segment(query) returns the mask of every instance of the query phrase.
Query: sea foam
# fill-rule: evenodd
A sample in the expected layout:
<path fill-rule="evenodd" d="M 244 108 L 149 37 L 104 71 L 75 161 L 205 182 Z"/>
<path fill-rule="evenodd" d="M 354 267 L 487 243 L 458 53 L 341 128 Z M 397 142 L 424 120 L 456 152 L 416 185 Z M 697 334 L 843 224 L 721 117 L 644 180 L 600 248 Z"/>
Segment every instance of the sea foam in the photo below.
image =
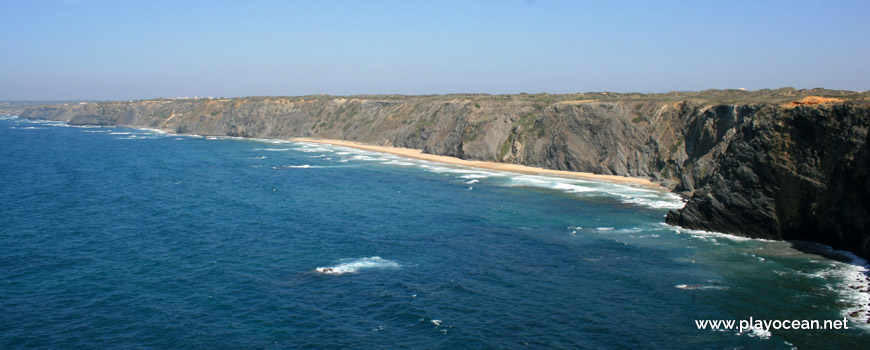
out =
<path fill-rule="evenodd" d="M 624 203 L 656 209 L 679 209 L 685 205 L 685 201 L 678 196 L 668 192 L 619 184 L 608 182 L 566 178 L 551 176 L 519 174 L 515 173 L 481 169 L 458 165 L 447 164 L 417 159 L 411 159 L 393 155 L 338 146 L 294 142 L 298 147 L 293 150 L 305 152 L 334 152 L 338 155 L 349 156 L 336 161 L 340 162 L 353 161 L 378 161 L 385 165 L 402 166 L 414 166 L 428 172 L 452 176 L 463 180 L 466 184 L 476 183 L 469 180 L 490 179 L 494 185 L 510 187 L 526 187 L 543 188 L 583 197 L 608 197 Z"/>
<path fill-rule="evenodd" d="M 301 165 L 289 165 L 277 166 L 273 166 L 272 169 L 280 170 L 281 169 L 299 169 L 318 168 L 322 168 L 325 166 L 312 166 L 308 164 L 303 164 Z"/>
<path fill-rule="evenodd" d="M 370 257 L 355 259 L 343 259 L 333 266 L 315 268 L 315 272 L 330 275 L 339 275 L 356 273 L 362 270 L 375 269 L 394 269 L 402 267 L 398 263 L 376 256 Z"/>
<path fill-rule="evenodd" d="M 255 148 L 252 150 L 257 151 L 262 151 L 279 152 L 283 152 L 293 150 L 290 148 Z"/>

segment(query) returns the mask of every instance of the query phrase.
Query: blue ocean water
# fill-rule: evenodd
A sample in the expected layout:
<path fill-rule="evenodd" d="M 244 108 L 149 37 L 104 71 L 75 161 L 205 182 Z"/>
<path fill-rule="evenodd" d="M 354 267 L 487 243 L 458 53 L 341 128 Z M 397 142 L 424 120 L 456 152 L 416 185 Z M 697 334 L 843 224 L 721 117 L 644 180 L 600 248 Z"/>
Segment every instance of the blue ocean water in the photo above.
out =
<path fill-rule="evenodd" d="M 673 228 L 662 223 L 667 209 L 682 205 L 673 195 L 629 186 L 463 168 L 338 147 L 282 141 L 178 136 L 150 130 L 70 127 L 60 123 L 1 118 L 0 133 L 0 348 L 405 348 L 468 349 L 493 348 L 863 348 L 870 339 L 865 262 L 816 246 L 743 239 Z M 693 321 L 704 319 L 848 319 L 850 329 L 753 332 L 699 330 Z"/>

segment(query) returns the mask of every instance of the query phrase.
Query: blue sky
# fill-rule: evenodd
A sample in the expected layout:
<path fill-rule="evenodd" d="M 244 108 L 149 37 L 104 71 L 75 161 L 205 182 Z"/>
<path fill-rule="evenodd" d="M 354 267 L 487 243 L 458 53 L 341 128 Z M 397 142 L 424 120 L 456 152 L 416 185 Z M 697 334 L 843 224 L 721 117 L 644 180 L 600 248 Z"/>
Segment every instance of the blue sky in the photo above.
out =
<path fill-rule="evenodd" d="M 592 91 L 658 92 L 728 88 L 820 87 L 863 91 L 870 88 L 870 1 L 520 1 L 215 1 L 5 0 L 0 1 L 3 28 L 0 33 L 0 100 L 39 99 L 129 99 L 184 96 L 227 96 L 390 93 L 407 94 L 484 93 L 568 93 Z"/>

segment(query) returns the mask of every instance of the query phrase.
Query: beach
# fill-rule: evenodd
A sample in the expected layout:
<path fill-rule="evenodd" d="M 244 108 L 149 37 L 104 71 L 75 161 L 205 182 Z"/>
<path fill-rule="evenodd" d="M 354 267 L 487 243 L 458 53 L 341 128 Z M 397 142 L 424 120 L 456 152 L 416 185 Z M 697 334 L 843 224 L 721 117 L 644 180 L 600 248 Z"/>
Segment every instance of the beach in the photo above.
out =
<path fill-rule="evenodd" d="M 519 173 L 536 175 L 555 176 L 579 179 L 623 183 L 666 191 L 668 189 L 647 179 L 612 175 L 606 175 L 590 173 L 547 169 L 515 164 L 471 160 L 467 160 L 454 157 L 429 154 L 424 153 L 420 150 L 398 147 L 373 145 L 350 141 L 329 139 L 309 138 L 297 138 L 288 139 L 293 141 L 324 144 L 347 147 L 375 152 L 385 153 L 404 157 L 448 164 L 472 167 L 484 169 Z"/>

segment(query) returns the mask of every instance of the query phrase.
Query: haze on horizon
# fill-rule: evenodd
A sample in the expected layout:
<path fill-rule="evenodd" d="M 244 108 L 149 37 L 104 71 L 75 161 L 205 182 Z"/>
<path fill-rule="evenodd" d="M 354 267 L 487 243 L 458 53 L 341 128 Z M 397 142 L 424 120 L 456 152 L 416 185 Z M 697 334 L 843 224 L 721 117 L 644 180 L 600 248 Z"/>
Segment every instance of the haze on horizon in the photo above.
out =
<path fill-rule="evenodd" d="M 6 29 L 0 33 L 0 100 L 131 99 L 186 96 L 310 95 L 488 93 L 570 93 L 591 91 L 656 92 L 734 88 L 758 89 L 783 87 L 867 90 L 870 80 L 869 1 L 732 1 L 728 2 L 670 1 L 583 2 L 579 1 L 448 1 L 426 2 L 396 1 L 170 1 L 48 0 L 0 3 Z"/>

